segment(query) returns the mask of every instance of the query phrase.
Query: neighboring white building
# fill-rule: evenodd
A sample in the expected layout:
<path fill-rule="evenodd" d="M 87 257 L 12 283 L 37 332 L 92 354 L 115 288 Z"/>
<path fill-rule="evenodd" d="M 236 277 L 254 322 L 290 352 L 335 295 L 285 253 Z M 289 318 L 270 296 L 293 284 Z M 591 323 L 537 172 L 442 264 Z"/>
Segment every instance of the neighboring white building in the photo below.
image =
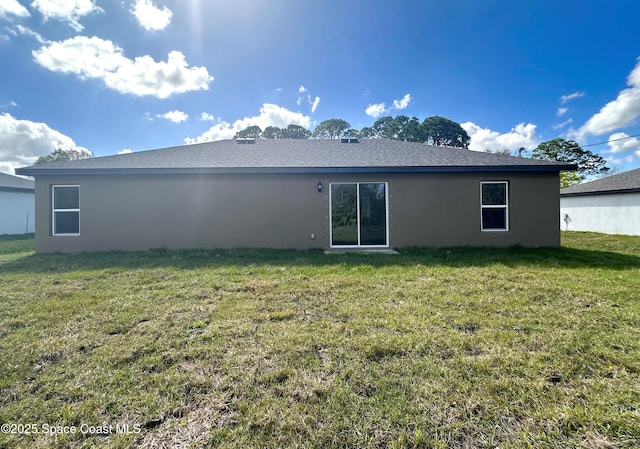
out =
<path fill-rule="evenodd" d="M 640 235 L 640 168 L 626 172 L 563 189 L 560 194 L 560 225 L 562 230 L 588 231 L 615 234 Z"/>
<path fill-rule="evenodd" d="M 34 232 L 35 220 L 35 185 L 34 181 L 11 175 L 0 173 L 0 235 L 5 234 L 21 234 L 29 232 Z"/>

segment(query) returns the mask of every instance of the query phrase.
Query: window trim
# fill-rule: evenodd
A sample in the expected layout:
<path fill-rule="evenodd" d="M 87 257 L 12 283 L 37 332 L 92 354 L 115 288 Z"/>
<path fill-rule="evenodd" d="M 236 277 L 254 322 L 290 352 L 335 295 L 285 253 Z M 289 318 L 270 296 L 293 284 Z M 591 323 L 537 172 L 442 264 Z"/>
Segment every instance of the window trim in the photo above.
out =
<path fill-rule="evenodd" d="M 509 232 L 510 228 L 509 213 L 509 182 L 496 180 L 497 181 L 481 181 L 480 186 L 480 214 L 481 232 Z M 501 205 L 483 205 L 483 186 L 486 184 L 505 184 L 505 204 Z M 505 213 L 505 228 L 490 228 L 486 229 L 484 228 L 483 213 L 484 209 L 504 209 Z"/>
<path fill-rule="evenodd" d="M 63 184 L 59 185 L 52 185 L 51 192 L 51 236 L 79 236 L 80 234 L 80 185 L 75 184 L 71 185 L 67 184 Z M 70 209 L 55 209 L 55 192 L 56 188 L 68 188 L 70 187 L 74 187 L 78 189 L 78 208 Z M 56 212 L 78 212 L 78 233 L 56 233 Z"/>
<path fill-rule="evenodd" d="M 341 181 L 337 182 L 329 182 L 329 248 L 336 248 L 354 249 L 358 248 L 390 248 L 390 237 L 389 232 L 390 228 L 389 221 L 389 183 L 384 181 Z M 361 245 L 360 202 L 360 184 L 385 184 L 385 233 L 386 245 Z M 333 244 L 332 197 L 332 190 L 334 185 L 356 185 L 357 231 L 357 239 L 358 243 L 355 245 L 335 245 Z"/>

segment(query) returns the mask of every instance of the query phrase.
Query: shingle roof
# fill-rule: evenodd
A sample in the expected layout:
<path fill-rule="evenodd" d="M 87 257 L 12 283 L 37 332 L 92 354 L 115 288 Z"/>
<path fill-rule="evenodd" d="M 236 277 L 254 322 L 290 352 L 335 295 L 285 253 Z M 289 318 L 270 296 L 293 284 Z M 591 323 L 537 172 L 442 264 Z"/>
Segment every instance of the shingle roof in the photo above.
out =
<path fill-rule="evenodd" d="M 35 191 L 35 181 L 3 173 L 0 173 L 0 190 L 11 191 Z"/>
<path fill-rule="evenodd" d="M 368 172 L 481 171 L 489 170 L 512 171 L 548 171 L 575 170 L 574 166 L 569 164 L 472 151 L 391 140 L 362 140 L 357 143 L 342 143 L 340 139 L 303 139 L 299 140 L 258 140 L 253 143 L 240 144 L 233 140 L 218 141 L 73 161 L 66 161 L 18 169 L 17 173 L 33 176 L 48 174 L 195 173 L 281 173 Z"/>
<path fill-rule="evenodd" d="M 571 196 L 593 194 L 618 193 L 640 192 L 640 168 L 614 175 L 566 188 L 561 190 L 561 195 L 566 196 Z"/>

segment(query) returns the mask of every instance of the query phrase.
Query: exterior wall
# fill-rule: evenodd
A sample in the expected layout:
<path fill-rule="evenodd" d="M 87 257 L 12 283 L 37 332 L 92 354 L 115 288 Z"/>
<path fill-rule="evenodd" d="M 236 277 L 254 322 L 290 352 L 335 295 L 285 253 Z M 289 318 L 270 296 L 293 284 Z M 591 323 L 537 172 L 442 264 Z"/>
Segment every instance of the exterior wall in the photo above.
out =
<path fill-rule="evenodd" d="M 559 215 L 559 177 L 557 173 L 476 173 L 470 174 L 433 174 L 396 177 L 390 185 L 390 232 L 391 243 L 393 247 L 414 246 L 504 246 L 520 245 L 529 247 L 560 246 L 560 233 L 556 225 Z M 509 181 L 509 231 L 481 231 L 480 181 Z"/>
<path fill-rule="evenodd" d="M 598 232 L 610 234 L 617 234 L 640 235 L 640 193 L 617 193 L 613 194 L 566 196 L 561 196 L 561 218 L 560 225 L 562 229 Z M 564 222 L 565 214 L 569 217 L 569 223 Z"/>
<path fill-rule="evenodd" d="M 36 252 L 74 252 L 90 250 L 144 250 L 152 248 L 223 248 L 246 247 L 295 248 L 329 248 L 329 184 L 333 182 L 388 182 L 389 202 L 389 242 L 391 247 L 422 246 L 506 246 L 519 244 L 525 246 L 556 246 L 560 244 L 559 215 L 559 183 L 557 173 L 502 173 L 496 174 L 461 174 L 279 174 L 252 174 L 134 176 L 122 175 L 39 177 L 36 182 Z M 510 230 L 506 232 L 480 232 L 480 184 L 482 180 L 509 181 L 509 214 Z M 51 185 L 80 185 L 80 236 L 51 236 Z M 323 192 L 317 192 L 318 181 L 323 183 Z"/>
<path fill-rule="evenodd" d="M 10 191 L 0 190 L 0 234 L 21 234 L 29 232 L 34 232 L 35 226 L 35 196 L 34 192 L 24 191 Z"/>
<path fill-rule="evenodd" d="M 305 248 L 321 246 L 322 236 L 328 232 L 324 195 L 317 192 L 317 177 L 259 175 L 229 175 L 106 176 L 43 178 L 36 180 L 37 197 L 36 251 L 43 252 L 59 251 L 70 252 L 89 250 L 144 250 L 152 248 L 215 248 L 250 247 Z M 55 184 L 76 184 L 80 186 L 80 236 L 51 236 L 51 187 Z M 316 234 L 316 240 L 311 239 L 311 233 Z"/>

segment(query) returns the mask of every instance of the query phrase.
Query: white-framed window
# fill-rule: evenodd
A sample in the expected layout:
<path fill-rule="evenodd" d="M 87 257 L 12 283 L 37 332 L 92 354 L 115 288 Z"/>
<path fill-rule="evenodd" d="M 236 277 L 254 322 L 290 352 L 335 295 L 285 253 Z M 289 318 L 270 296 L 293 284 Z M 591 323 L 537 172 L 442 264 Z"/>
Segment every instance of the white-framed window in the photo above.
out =
<path fill-rule="evenodd" d="M 71 236 L 80 235 L 80 185 L 52 185 L 52 235 L 57 236 Z"/>
<path fill-rule="evenodd" d="M 481 184 L 481 231 L 509 231 L 509 222 L 508 199 L 509 195 L 508 188 L 508 182 L 504 181 L 483 181 Z"/>
<path fill-rule="evenodd" d="M 384 182 L 339 182 L 330 184 L 330 247 L 388 247 L 389 224 L 388 199 L 388 184 Z"/>

